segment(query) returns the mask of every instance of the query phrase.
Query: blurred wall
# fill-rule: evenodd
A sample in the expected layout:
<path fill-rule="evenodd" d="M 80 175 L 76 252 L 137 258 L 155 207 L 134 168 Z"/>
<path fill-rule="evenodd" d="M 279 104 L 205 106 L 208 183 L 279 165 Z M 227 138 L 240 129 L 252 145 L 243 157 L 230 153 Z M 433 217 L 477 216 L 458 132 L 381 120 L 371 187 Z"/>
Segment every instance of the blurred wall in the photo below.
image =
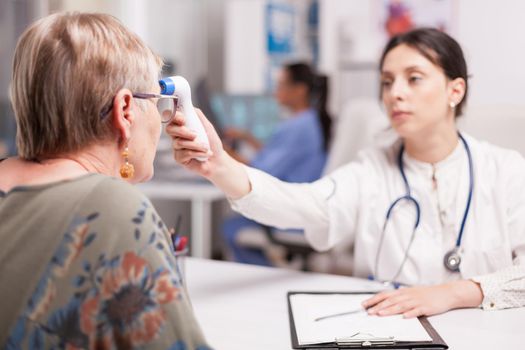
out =
<path fill-rule="evenodd" d="M 225 92 L 233 94 L 263 94 L 271 91 L 270 81 L 280 66 L 280 61 L 301 60 L 311 61 L 312 57 L 308 43 L 307 13 L 312 1 L 300 0 L 220 0 L 225 9 L 224 18 L 224 86 Z M 268 4 L 290 6 L 293 10 L 293 25 L 294 29 L 291 52 L 283 54 L 282 57 L 271 57 L 267 47 L 267 40 L 266 13 Z"/>
<path fill-rule="evenodd" d="M 214 64 L 216 58 L 221 63 L 222 53 L 210 55 L 216 47 L 215 42 L 222 40 L 220 26 L 222 15 L 217 1 L 201 0 L 156 0 L 152 1 L 142 0 L 98 0 L 94 1 L 74 0 L 55 0 L 52 10 L 57 11 L 90 11 L 110 13 L 118 18 L 128 27 L 144 39 L 153 50 L 174 66 L 175 73 L 183 75 L 192 83 L 210 71 L 208 64 Z M 210 39 L 208 37 L 210 27 L 214 29 Z M 215 79 L 222 79 L 221 75 L 216 74 Z M 223 85 L 220 81 L 213 84 Z M 213 39 L 214 45 L 209 44 Z"/>
<path fill-rule="evenodd" d="M 481 1 L 471 0 L 457 0 L 459 9 L 458 28 L 457 37 L 463 46 L 470 66 L 472 87 L 470 100 L 473 105 L 499 105 L 503 104 L 525 106 L 525 91 L 522 84 L 525 79 L 524 63 L 525 59 L 525 22 L 523 18 L 525 11 L 525 2 L 520 0 Z"/>
<path fill-rule="evenodd" d="M 13 112 L 8 97 L 8 89 L 11 77 L 11 68 L 13 55 L 18 36 L 20 35 L 28 24 L 48 13 L 48 5 L 47 1 L 30 0 L 0 0 L 0 102 L 0 157 L 6 155 L 11 155 L 15 153 L 15 145 L 14 145 L 16 129 Z"/>
<path fill-rule="evenodd" d="M 226 3 L 225 46 L 225 60 L 224 64 L 225 78 L 225 91 L 229 93 L 245 93 L 260 94 L 264 92 L 264 74 L 268 61 L 265 51 L 264 20 L 264 12 L 265 0 L 231 0 Z"/>

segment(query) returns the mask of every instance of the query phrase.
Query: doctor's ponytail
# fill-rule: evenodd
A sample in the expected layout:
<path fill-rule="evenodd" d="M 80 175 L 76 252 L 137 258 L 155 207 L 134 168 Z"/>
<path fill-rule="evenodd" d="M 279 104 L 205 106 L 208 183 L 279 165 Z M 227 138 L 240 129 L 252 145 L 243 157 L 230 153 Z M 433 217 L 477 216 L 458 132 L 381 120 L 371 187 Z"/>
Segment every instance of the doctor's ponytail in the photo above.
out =
<path fill-rule="evenodd" d="M 311 107 L 317 110 L 323 138 L 323 146 L 325 151 L 328 151 L 331 139 L 332 131 L 332 120 L 330 115 L 327 110 L 328 96 L 328 78 L 323 75 L 317 75 L 311 67 L 305 63 L 292 63 L 284 66 L 284 69 L 288 72 L 291 82 L 304 84 L 307 86 L 309 97 Z"/>

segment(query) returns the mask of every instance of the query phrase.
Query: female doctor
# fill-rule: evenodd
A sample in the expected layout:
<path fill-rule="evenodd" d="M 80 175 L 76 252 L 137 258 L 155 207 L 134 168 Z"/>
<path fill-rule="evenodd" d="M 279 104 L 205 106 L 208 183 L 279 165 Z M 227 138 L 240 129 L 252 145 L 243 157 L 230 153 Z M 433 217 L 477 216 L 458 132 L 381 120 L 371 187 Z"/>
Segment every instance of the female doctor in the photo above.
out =
<path fill-rule="evenodd" d="M 467 95 L 468 75 L 465 60 L 459 44 L 445 33 L 432 29 L 419 29 L 391 38 L 380 59 L 381 97 L 392 126 L 400 138 L 387 148 L 364 150 L 356 161 L 311 184 L 291 184 L 280 181 L 260 171 L 241 165 L 226 154 L 216 133 L 201 113 L 212 146 L 207 162 L 193 160 L 207 151 L 193 140 L 195 136 L 184 125 L 184 117 L 180 114 L 167 130 L 172 137 L 175 159 L 188 168 L 204 176 L 225 192 L 235 209 L 244 215 L 265 224 L 285 228 L 303 228 L 311 245 L 319 250 L 327 250 L 349 235 L 354 241 L 354 275 L 409 286 L 379 293 L 363 303 L 370 314 L 387 315 L 402 314 L 406 317 L 437 314 L 456 308 L 481 306 L 484 310 L 525 306 L 525 161 L 517 152 L 503 149 L 458 132 L 454 119 L 461 114 Z"/>

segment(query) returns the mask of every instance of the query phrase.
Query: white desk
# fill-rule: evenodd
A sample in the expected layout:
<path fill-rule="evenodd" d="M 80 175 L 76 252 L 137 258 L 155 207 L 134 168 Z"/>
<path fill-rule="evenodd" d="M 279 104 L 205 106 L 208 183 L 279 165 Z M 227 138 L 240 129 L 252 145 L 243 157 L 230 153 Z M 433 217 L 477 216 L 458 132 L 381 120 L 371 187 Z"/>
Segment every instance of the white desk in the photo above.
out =
<path fill-rule="evenodd" d="M 332 291 L 365 290 L 378 289 L 378 284 L 365 280 L 339 276 L 297 272 L 288 270 L 267 268 L 217 261 L 189 258 L 186 264 L 187 285 L 196 315 L 209 342 L 215 349 L 236 350 L 271 350 L 291 349 L 291 345 L 286 295 L 287 291 Z M 485 311 L 478 309 L 455 310 L 429 319 L 431 323 L 452 350 L 482 349 L 523 349 L 525 345 L 525 308 L 496 311 Z"/>
<path fill-rule="evenodd" d="M 191 200 L 191 235 L 190 239 L 191 251 L 192 256 L 208 258 L 211 257 L 211 242 L 212 238 L 211 225 L 211 206 L 214 200 L 225 198 L 224 193 L 208 182 L 158 182 L 153 181 L 136 186 L 150 199 L 173 200 Z"/>

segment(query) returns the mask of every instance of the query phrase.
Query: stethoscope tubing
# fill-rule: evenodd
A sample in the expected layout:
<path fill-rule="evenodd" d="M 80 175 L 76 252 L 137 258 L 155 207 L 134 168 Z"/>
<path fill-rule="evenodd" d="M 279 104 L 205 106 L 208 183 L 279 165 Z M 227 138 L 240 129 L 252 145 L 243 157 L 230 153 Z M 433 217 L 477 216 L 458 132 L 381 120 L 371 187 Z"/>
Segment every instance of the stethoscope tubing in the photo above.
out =
<path fill-rule="evenodd" d="M 396 281 L 400 274 L 408 258 L 408 254 L 415 237 L 415 233 L 420 223 L 421 213 L 421 209 L 418 202 L 411 194 L 411 189 L 403 167 L 403 161 L 404 145 L 401 146 L 398 156 L 398 167 L 404 183 L 406 191 L 405 195 L 396 199 L 388 208 L 382 230 L 376 254 L 374 270 L 374 278 L 377 278 L 378 274 L 379 258 L 386 230 L 387 224 L 396 205 L 402 201 L 408 201 L 413 203 L 416 211 L 416 218 L 409 243 L 408 244 L 402 261 L 396 273 L 390 281 L 394 285 L 396 285 Z M 474 169 L 471 151 L 467 142 L 462 135 L 458 131 L 458 135 L 464 146 L 468 157 L 469 173 L 469 191 L 465 209 L 455 246 L 446 256 L 450 255 L 450 252 L 459 252 L 464 231 L 471 205 L 474 187 Z M 459 266 L 456 266 L 453 270 L 445 261 L 445 267 L 453 272 L 459 271 Z"/>

